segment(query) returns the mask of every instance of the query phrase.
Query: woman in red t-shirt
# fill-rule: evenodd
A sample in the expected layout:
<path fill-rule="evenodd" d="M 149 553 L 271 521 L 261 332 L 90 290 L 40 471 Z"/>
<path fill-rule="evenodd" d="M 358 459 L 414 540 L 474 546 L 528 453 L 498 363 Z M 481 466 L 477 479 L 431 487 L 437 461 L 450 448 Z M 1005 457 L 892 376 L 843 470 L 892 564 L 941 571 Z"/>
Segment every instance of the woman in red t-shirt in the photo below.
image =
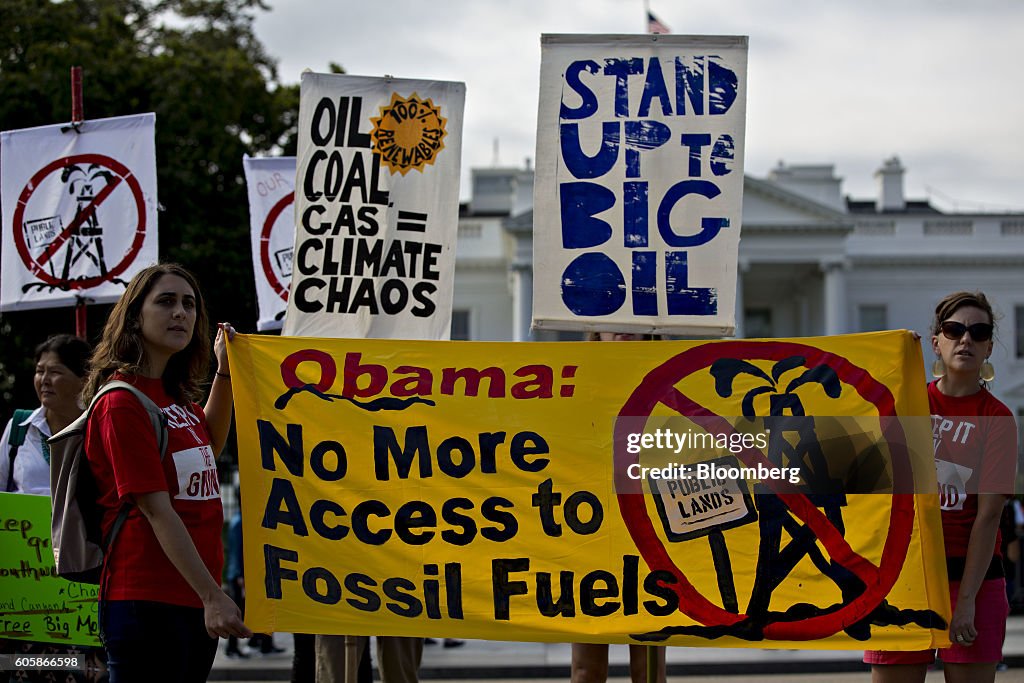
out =
<path fill-rule="evenodd" d="M 1006 497 L 1011 494 L 1015 475 L 1016 429 L 1011 411 L 988 392 L 985 383 L 995 377 L 988 359 L 993 349 L 994 314 L 983 293 L 957 292 L 939 301 L 932 326 L 932 346 L 936 359 L 932 370 L 938 379 L 928 385 L 943 531 L 953 611 L 949 632 L 952 647 L 940 650 L 945 678 L 949 683 L 981 683 L 994 680 L 996 667 L 1000 660 L 1008 610 L 998 538 L 999 521 Z M 865 661 L 872 664 L 872 681 L 924 681 L 928 665 L 934 661 L 934 652 L 873 652 L 865 653 Z"/>
<path fill-rule="evenodd" d="M 205 681 L 214 661 L 218 636 L 251 636 L 234 602 L 221 589 L 223 515 L 215 459 L 227 437 L 233 408 L 225 338 L 234 334 L 229 324 L 220 324 L 214 345 L 218 366 L 205 408 L 193 402 L 209 369 L 209 323 L 199 287 L 193 275 L 179 265 L 166 264 L 147 267 L 133 278 L 107 320 L 102 337 L 93 355 L 84 394 L 87 400 L 106 382 L 116 378 L 133 384 L 158 405 L 167 417 L 168 445 L 162 461 L 154 431 L 143 405 L 129 392 L 117 391 L 101 396 L 89 419 L 84 448 L 98 486 L 105 535 L 123 506 L 131 510 L 105 559 L 100 591 L 100 631 L 107 653 L 111 683 L 142 681 Z"/>

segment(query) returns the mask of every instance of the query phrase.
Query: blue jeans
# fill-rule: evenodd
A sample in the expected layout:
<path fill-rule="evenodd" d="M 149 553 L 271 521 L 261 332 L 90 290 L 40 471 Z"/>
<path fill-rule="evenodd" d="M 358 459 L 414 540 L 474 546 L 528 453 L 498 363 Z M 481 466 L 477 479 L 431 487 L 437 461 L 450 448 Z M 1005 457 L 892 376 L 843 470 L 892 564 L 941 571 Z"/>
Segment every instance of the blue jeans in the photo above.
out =
<path fill-rule="evenodd" d="M 110 683 L 138 683 L 163 682 L 200 683 L 206 681 L 214 661 L 218 640 L 209 636 L 205 628 L 203 609 L 186 607 L 147 601 L 101 601 L 99 610 L 101 638 L 106 649 Z"/>

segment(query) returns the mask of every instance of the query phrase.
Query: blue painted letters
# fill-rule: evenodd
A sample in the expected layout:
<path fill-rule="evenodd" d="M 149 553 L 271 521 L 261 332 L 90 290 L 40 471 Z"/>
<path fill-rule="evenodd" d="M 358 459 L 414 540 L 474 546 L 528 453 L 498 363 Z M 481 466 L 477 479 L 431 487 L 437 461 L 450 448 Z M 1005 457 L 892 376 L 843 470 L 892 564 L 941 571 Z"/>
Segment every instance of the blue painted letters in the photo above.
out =
<path fill-rule="evenodd" d="M 700 123 L 727 114 L 736 102 L 742 86 L 736 73 L 717 55 L 664 56 L 621 56 L 573 61 L 565 70 L 559 122 L 559 151 L 567 172 L 557 186 L 563 249 L 579 251 L 561 273 L 561 298 L 566 307 L 576 316 L 601 317 L 617 312 L 629 301 L 634 316 L 708 316 L 718 314 L 717 288 L 690 286 L 688 265 L 694 249 L 711 242 L 731 224 L 728 218 L 715 216 L 716 198 L 723 193 L 716 180 L 733 172 L 738 154 L 734 137 L 717 124 L 705 127 Z M 620 224 L 623 248 L 631 250 L 629 266 L 619 264 L 601 248 L 616 243 Z M 684 216 L 699 216 L 699 225 L 682 225 Z M 653 171 L 673 174 L 666 178 L 653 176 Z M 652 219 L 658 228 L 652 240 Z"/>

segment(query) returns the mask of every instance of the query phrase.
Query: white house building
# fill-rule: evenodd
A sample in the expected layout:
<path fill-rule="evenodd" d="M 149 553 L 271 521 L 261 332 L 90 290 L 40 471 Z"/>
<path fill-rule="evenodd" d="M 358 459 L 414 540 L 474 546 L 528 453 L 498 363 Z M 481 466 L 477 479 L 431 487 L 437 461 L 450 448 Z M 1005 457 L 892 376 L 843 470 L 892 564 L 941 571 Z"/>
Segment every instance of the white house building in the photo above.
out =
<path fill-rule="evenodd" d="M 906 327 L 922 333 L 926 361 L 932 361 L 928 329 L 935 303 L 945 294 L 960 289 L 985 291 L 997 309 L 997 339 L 991 360 L 997 373 L 991 389 L 1020 415 L 1024 417 L 1024 214 L 946 213 L 926 201 L 906 199 L 903 189 L 903 166 L 892 157 L 876 173 L 878 192 L 873 201 L 844 198 L 832 165 L 777 166 L 766 178 L 745 177 L 737 295 L 737 337 L 800 337 Z M 472 199 L 461 208 L 454 297 L 453 338 L 491 340 L 579 339 L 579 333 L 531 332 L 533 219 L 532 208 L 533 171 L 529 167 L 477 169 L 472 174 Z"/>

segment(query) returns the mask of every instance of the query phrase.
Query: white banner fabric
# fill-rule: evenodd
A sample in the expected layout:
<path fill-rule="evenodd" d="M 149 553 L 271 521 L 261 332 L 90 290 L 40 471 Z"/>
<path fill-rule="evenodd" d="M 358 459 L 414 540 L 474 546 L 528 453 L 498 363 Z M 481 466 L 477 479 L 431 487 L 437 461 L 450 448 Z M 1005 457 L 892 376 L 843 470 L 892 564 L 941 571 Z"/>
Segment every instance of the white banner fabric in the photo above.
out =
<path fill-rule="evenodd" d="M 91 303 L 112 303 L 119 298 L 131 276 L 158 259 L 156 158 L 155 154 L 155 114 L 144 114 L 86 121 L 74 128 L 68 125 L 52 125 L 0 133 L 0 202 L 2 206 L 2 242 L 0 310 L 7 311 L 74 305 L 81 297 Z"/>
<path fill-rule="evenodd" d="M 252 257 L 259 313 L 257 327 L 259 331 L 279 330 L 282 326 L 291 278 L 295 230 L 294 215 L 294 187 L 297 157 L 252 158 L 244 155 L 243 162 L 249 203 Z"/>
<path fill-rule="evenodd" d="M 296 230 L 293 273 L 283 328 L 284 335 L 364 338 L 449 339 L 457 231 L 461 138 L 465 92 L 463 83 L 305 73 L 301 83 L 295 210 Z"/>

